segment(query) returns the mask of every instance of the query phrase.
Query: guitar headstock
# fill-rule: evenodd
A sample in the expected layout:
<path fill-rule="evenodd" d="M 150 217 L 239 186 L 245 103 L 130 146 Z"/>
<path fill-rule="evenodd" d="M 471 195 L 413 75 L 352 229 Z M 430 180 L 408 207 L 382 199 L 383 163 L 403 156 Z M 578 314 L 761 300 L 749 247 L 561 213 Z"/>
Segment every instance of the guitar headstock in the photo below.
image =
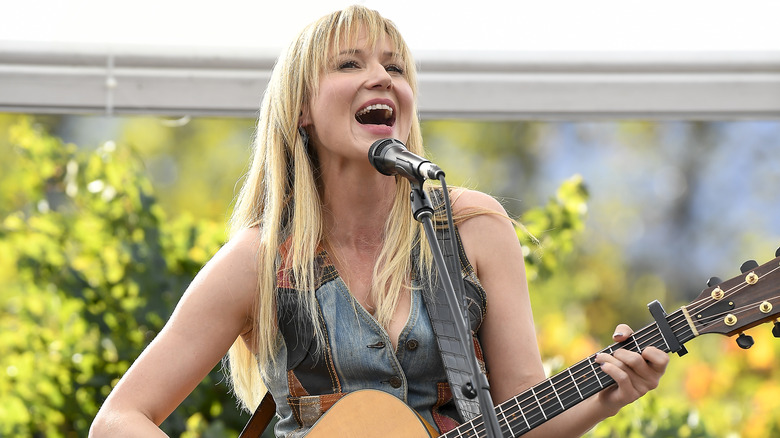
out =
<path fill-rule="evenodd" d="M 745 262 L 741 268 L 742 274 L 725 281 L 715 277 L 711 278 L 706 289 L 690 304 L 686 308 L 695 331 L 699 334 L 718 333 L 729 336 L 740 335 L 736 342 L 743 348 L 749 348 L 753 343 L 752 338 L 741 333 L 757 325 L 777 319 L 780 314 L 780 249 L 777 250 L 775 259 L 760 266 L 754 261 Z M 780 322 L 776 321 L 772 330 L 775 337 L 780 337 Z"/>

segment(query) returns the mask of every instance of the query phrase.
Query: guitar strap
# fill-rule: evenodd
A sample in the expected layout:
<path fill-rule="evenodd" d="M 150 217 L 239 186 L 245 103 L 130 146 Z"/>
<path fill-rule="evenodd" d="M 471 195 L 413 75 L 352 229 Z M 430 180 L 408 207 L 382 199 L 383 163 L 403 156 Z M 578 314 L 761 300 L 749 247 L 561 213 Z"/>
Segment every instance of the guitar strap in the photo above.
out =
<path fill-rule="evenodd" d="M 468 364 L 469 356 L 458 339 L 457 330 L 452 319 L 450 308 L 446 297 L 444 288 L 441 281 L 437 281 L 435 289 L 433 294 L 424 294 L 426 306 L 433 329 L 439 348 L 453 398 L 461 416 L 461 422 L 469 421 L 481 414 L 478 398 L 471 399 L 465 396 L 462 389 L 466 383 L 472 382 L 473 378 Z M 461 261 L 459 253 L 463 252 L 459 234 L 455 231 L 455 235 L 458 251 L 454 253 L 449 230 L 446 221 L 442 224 L 437 222 L 435 228 L 438 241 L 449 273 L 456 292 L 461 294 L 458 298 L 463 305 L 461 312 L 465 309 L 465 298 L 462 294 L 465 286 L 461 271 Z M 444 207 L 444 201 L 441 189 L 437 189 L 429 192 L 432 198 L 432 204 L 436 210 Z M 469 321 L 468 314 L 463 315 Z"/>
<path fill-rule="evenodd" d="M 259 438 L 264 431 L 268 426 L 276 412 L 276 405 L 269 391 L 266 393 L 260 404 L 240 434 L 238 438 Z"/>

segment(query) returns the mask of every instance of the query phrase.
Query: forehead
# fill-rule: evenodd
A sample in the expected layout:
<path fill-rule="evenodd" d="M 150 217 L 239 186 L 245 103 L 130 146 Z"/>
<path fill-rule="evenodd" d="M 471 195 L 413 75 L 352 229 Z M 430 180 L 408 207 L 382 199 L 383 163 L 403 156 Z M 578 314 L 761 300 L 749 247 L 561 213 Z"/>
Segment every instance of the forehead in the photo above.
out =
<path fill-rule="evenodd" d="M 359 25 L 350 29 L 344 29 L 331 40 L 330 47 L 330 52 L 334 54 L 358 50 L 365 51 L 373 51 L 390 52 L 395 56 L 402 57 L 403 49 L 401 43 L 395 39 L 387 32 L 383 29 L 372 29 L 365 25 Z"/>

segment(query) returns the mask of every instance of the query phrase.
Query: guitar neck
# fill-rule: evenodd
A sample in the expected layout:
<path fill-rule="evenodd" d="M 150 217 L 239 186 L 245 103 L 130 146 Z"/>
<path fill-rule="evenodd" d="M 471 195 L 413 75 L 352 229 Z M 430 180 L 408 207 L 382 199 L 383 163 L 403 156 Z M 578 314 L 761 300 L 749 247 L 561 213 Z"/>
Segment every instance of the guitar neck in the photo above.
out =
<path fill-rule="evenodd" d="M 498 421 L 504 436 L 513 437 L 519 436 L 535 428 L 584 400 L 613 385 L 615 381 L 594 362 L 595 355 L 587 358 L 530 388 L 507 401 L 502 403 L 495 408 Z M 636 352 L 640 352 L 651 345 L 668 353 L 671 349 L 665 340 L 657 323 L 653 323 L 635 332 L 628 340 L 609 346 L 600 352 L 610 354 L 620 348 Z M 682 308 L 665 317 L 679 342 L 683 344 L 696 336 L 687 320 Z M 448 437 L 485 437 L 485 426 L 480 416 L 441 436 Z"/>

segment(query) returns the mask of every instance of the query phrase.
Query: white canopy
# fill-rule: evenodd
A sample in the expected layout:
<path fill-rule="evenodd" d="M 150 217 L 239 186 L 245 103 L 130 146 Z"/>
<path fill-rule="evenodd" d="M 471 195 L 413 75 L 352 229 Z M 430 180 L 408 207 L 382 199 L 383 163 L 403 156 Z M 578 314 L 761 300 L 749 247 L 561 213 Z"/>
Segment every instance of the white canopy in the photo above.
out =
<path fill-rule="evenodd" d="M 742 118 L 780 118 L 780 51 L 754 52 L 456 52 L 429 51 L 416 53 L 420 86 L 419 110 L 422 118 L 497 119 L 573 119 L 620 118 L 712 120 Z M 0 42 L 0 112 L 200 115 L 254 117 L 277 53 L 269 50 L 132 46 L 121 46 L 110 49 L 97 45 Z"/>
<path fill-rule="evenodd" d="M 422 118 L 519 119 L 650 118 L 719 119 L 780 117 L 780 29 L 776 22 L 778 7 L 775 0 L 662 0 L 646 3 L 620 0 L 484 0 L 478 3 L 407 0 L 296 0 L 292 1 L 224 0 L 43 0 L 10 2 L 4 6 L 0 38 L 0 111 L 43 113 L 78 113 L 255 116 L 274 58 L 300 27 L 325 13 L 356 1 L 376 9 L 396 22 L 415 53 L 420 69 L 420 110 Z"/>

